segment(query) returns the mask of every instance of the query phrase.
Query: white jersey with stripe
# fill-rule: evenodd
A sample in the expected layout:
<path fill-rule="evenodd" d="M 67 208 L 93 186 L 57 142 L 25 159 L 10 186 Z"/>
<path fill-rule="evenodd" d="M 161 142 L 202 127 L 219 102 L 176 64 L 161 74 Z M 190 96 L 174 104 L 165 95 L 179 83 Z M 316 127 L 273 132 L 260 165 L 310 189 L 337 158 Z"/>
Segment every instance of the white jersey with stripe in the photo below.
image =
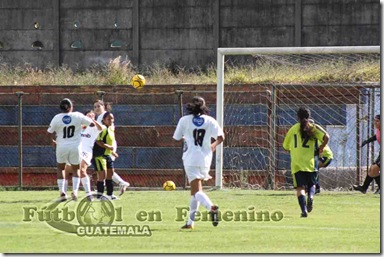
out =
<path fill-rule="evenodd" d="M 222 129 L 214 118 L 210 116 L 206 115 L 195 116 L 191 114 L 182 117 L 179 121 L 173 136 L 174 139 L 179 140 L 184 138 L 183 155 L 183 162 L 184 166 L 189 166 L 210 167 L 212 160 L 211 138 L 217 139 L 220 136 L 225 136 Z"/>
<path fill-rule="evenodd" d="M 46 130 L 50 133 L 56 133 L 56 145 L 79 145 L 81 142 L 81 136 L 82 124 L 87 126 L 93 123 L 92 119 L 79 112 L 71 112 L 69 113 L 62 113 L 55 115 L 51 122 L 49 128 Z"/>

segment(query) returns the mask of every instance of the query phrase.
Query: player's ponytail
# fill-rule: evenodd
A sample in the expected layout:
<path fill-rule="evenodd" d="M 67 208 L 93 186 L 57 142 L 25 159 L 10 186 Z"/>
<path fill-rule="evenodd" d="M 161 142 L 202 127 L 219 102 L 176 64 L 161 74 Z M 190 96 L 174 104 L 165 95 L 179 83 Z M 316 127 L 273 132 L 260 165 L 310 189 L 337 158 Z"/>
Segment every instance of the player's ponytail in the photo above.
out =
<path fill-rule="evenodd" d="M 210 109 L 206 106 L 204 98 L 203 98 L 199 96 L 195 96 L 194 98 L 193 96 L 192 102 L 187 104 L 186 108 L 189 114 L 193 114 L 195 116 L 206 114 L 208 114 L 209 110 Z"/>
<path fill-rule="evenodd" d="M 313 125 L 310 125 L 310 110 L 306 108 L 302 107 L 301 106 L 297 112 L 297 116 L 300 124 L 300 131 L 302 138 L 311 138 L 313 135 L 314 134 L 313 129 Z"/>

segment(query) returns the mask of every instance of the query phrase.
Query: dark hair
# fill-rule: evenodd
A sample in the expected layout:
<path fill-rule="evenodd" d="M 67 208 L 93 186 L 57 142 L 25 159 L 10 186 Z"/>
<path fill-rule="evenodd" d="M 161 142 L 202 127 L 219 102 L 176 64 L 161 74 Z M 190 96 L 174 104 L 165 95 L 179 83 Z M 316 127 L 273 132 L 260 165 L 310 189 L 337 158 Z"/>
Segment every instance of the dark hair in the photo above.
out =
<path fill-rule="evenodd" d="M 105 112 L 102 118 L 102 124 L 106 125 L 104 122 L 104 120 L 107 116 L 112 115 L 114 115 L 112 113 L 107 111 L 108 112 Z"/>
<path fill-rule="evenodd" d="M 105 112 L 102 118 L 104 120 L 107 116 L 111 114 L 112 113 L 107 111 L 106 114 Z"/>
<path fill-rule="evenodd" d="M 306 108 L 302 107 L 301 106 L 297 112 L 297 116 L 300 124 L 300 131 L 302 138 L 309 138 L 313 137 L 314 132 L 313 131 L 313 126 L 310 126 L 310 110 Z"/>
<path fill-rule="evenodd" d="M 209 110 L 210 109 L 206 106 L 204 98 L 203 98 L 199 96 L 195 96 L 194 98 L 193 96 L 192 102 L 187 104 L 186 108 L 189 114 L 194 114 L 192 115 L 196 116 L 204 114 L 208 114 Z"/>
<path fill-rule="evenodd" d="M 377 116 L 376 114 L 374 118 L 380 120 L 382 120 L 380 118 L 380 114 L 377 114 Z"/>
<path fill-rule="evenodd" d="M 64 112 L 69 112 L 71 107 L 72 107 L 72 103 L 70 99 L 66 98 L 64 98 L 60 103 L 60 109 Z"/>
<path fill-rule="evenodd" d="M 111 112 L 112 111 L 112 107 L 110 103 L 105 102 L 102 100 L 96 100 L 94 103 L 94 104 L 97 103 L 103 106 L 104 106 L 104 110 L 108 112 Z"/>
<path fill-rule="evenodd" d="M 86 110 L 88 111 L 84 112 L 84 115 L 87 115 L 89 113 L 93 113 L 93 110 Z"/>

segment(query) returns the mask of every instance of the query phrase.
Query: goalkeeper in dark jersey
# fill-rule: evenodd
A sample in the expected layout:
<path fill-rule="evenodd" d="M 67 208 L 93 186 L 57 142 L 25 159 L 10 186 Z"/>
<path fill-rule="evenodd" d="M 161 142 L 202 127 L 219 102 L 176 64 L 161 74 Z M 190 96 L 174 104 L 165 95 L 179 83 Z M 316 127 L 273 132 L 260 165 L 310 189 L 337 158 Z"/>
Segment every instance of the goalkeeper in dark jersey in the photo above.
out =
<path fill-rule="evenodd" d="M 380 151 L 378 155 L 378 156 L 374 162 L 370 167 L 368 173 L 362 186 L 358 185 L 353 185 L 353 189 L 357 191 L 359 191 L 365 194 L 371 182 L 374 180 L 378 186 L 378 190 L 374 193 L 376 194 L 380 193 Z M 362 147 L 369 143 L 376 141 L 380 144 L 380 114 L 379 114 L 374 117 L 374 124 L 376 131 L 375 130 L 375 135 L 364 141 L 362 143 L 361 147 Z"/>

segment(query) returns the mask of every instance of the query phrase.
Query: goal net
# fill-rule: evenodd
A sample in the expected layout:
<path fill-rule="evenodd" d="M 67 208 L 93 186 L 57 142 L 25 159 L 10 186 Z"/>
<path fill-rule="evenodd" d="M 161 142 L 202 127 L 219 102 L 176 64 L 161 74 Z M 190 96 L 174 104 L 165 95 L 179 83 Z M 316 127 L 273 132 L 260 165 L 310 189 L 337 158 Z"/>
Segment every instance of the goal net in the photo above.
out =
<path fill-rule="evenodd" d="M 219 48 L 217 68 L 218 81 L 217 88 L 217 105 L 216 116 L 219 124 L 223 126 L 227 136 L 225 144 L 218 148 L 216 155 L 216 187 L 268 189 L 284 189 L 293 188 L 289 154 L 283 150 L 282 143 L 289 128 L 297 122 L 296 113 L 297 109 L 303 106 L 309 108 L 314 122 L 324 127 L 330 135 L 329 145 L 333 153 L 333 159 L 328 167 L 319 169 L 320 186 L 326 190 L 349 190 L 352 184 L 359 183 L 364 179 L 368 168 L 378 154 L 380 146 L 375 142 L 361 148 L 361 142 L 374 134 L 373 120 L 375 115 L 380 113 L 380 46 L 369 46 L 367 47 L 311 47 L 289 48 Z M 240 56 L 246 56 L 250 64 L 248 68 L 232 74 L 230 63 Z M 242 77 L 246 77 L 251 84 L 241 83 Z"/>

